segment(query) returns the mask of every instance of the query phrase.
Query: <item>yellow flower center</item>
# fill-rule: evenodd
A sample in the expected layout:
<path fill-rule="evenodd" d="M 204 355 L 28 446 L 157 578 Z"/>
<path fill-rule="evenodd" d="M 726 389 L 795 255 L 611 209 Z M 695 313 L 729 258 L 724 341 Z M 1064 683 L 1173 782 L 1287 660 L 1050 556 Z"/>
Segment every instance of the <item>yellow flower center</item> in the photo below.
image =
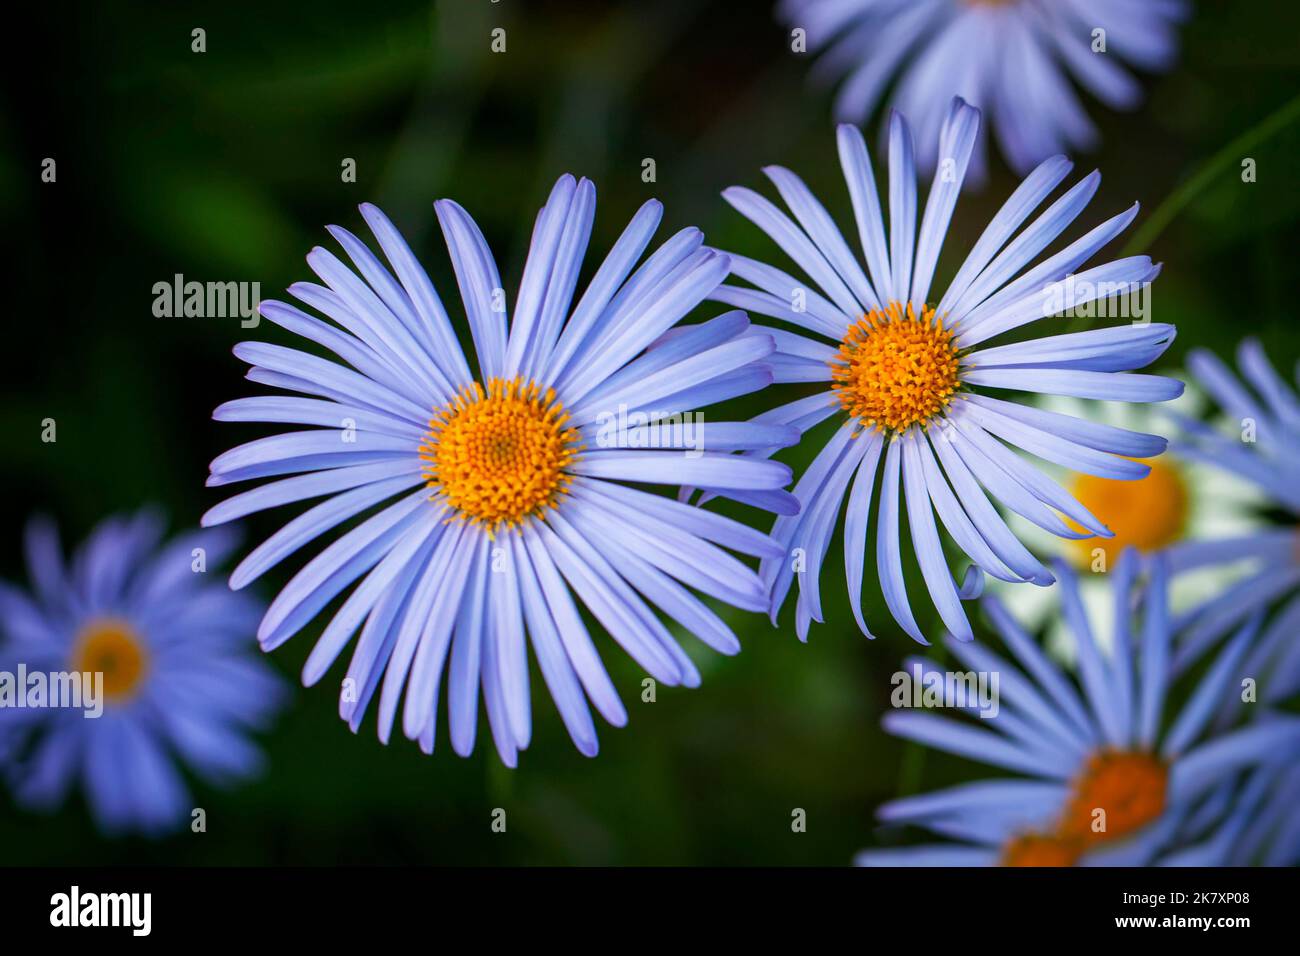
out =
<path fill-rule="evenodd" d="M 1106 568 L 1110 568 L 1126 546 L 1131 546 L 1144 553 L 1162 549 L 1182 538 L 1189 512 L 1189 492 L 1178 465 L 1163 457 L 1149 462 L 1151 470 L 1146 477 L 1136 480 L 1119 480 L 1086 475 L 1075 475 L 1070 488 L 1076 499 L 1115 533 L 1113 538 L 1088 537 L 1070 542 L 1076 559 L 1084 567 L 1092 564 L 1096 548 L 1105 551 Z"/>
<path fill-rule="evenodd" d="M 1004 847 L 1000 864 L 1007 867 L 1066 867 L 1075 865 L 1081 852 L 1079 845 L 1074 841 L 1050 835 L 1038 834 L 1026 834 L 1014 838 Z"/>
<path fill-rule="evenodd" d="M 1073 785 L 1073 793 L 1058 827 L 1058 836 L 1087 843 L 1119 839 L 1140 829 L 1161 815 L 1165 807 L 1169 767 L 1157 757 L 1149 753 L 1107 750 L 1094 754 Z"/>
<path fill-rule="evenodd" d="M 490 378 L 486 390 L 476 382 L 443 408 L 436 411 L 420 449 L 426 480 L 435 493 L 435 500 L 443 500 L 458 512 L 457 516 L 485 528 L 491 535 L 502 525 L 515 528 L 529 516 L 540 516 L 548 507 L 555 508 L 571 480 L 566 471 L 580 449 L 577 430 L 564 427 L 569 417 L 552 390 L 518 378 L 507 381 Z"/>
<path fill-rule="evenodd" d="M 912 307 L 893 302 L 884 310 L 872 310 L 847 330 L 832 365 L 833 387 L 843 408 L 865 426 L 898 433 L 917 423 L 924 424 L 945 408 L 960 385 L 958 351 L 951 332 L 945 328 L 932 307 L 924 307 L 919 318 Z"/>
<path fill-rule="evenodd" d="M 94 619 L 82 629 L 75 642 L 72 660 L 72 669 L 83 673 L 103 675 L 103 694 L 108 701 L 120 701 L 131 698 L 138 690 L 148 669 L 148 656 L 140 637 L 127 622 L 113 618 Z"/>

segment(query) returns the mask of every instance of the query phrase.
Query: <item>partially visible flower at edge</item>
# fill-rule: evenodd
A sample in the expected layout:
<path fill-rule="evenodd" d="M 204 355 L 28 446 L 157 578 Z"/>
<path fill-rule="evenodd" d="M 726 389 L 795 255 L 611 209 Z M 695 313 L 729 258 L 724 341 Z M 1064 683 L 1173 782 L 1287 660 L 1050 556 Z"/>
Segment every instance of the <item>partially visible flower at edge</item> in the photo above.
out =
<path fill-rule="evenodd" d="M 813 67 L 813 76 L 825 82 L 845 77 L 834 104 L 835 119 L 860 124 L 874 109 L 892 80 L 899 78 L 889 103 L 915 124 L 919 166 L 928 173 L 948 154 L 939 145 L 946 104 L 956 95 L 988 113 L 999 145 L 1013 171 L 1022 175 L 1053 154 L 1094 147 L 1098 133 L 1076 95 L 1069 78 L 1112 109 L 1133 110 L 1142 100 L 1141 86 L 1124 68 L 1125 61 L 1151 73 L 1169 70 L 1177 53 L 1176 28 L 1189 11 L 1183 0 L 897 0 L 783 0 L 777 5 L 781 18 L 792 28 L 805 29 L 809 51 L 822 54 Z M 971 184 L 984 181 L 986 161 L 982 141 L 972 160 Z"/>
<path fill-rule="evenodd" d="M 1139 561 L 1130 549 L 1111 575 L 1116 646 L 1106 655 L 1098 645 L 1084 616 L 1073 571 L 1058 563 L 1061 610 L 1074 632 L 1079 650 L 1078 682 L 1055 664 L 994 598 L 985 598 L 985 610 L 1013 656 L 1008 660 L 983 645 L 948 641 L 947 648 L 972 671 L 999 674 L 1002 699 L 997 714 L 973 723 L 927 713 L 896 711 L 886 715 L 883 726 L 892 734 L 1023 775 L 1017 778 L 981 781 L 896 800 L 879 808 L 882 822 L 917 825 L 957 842 L 861 852 L 856 861 L 863 865 L 1093 865 L 1136 866 L 1178 861 L 1172 854 L 1198 844 L 1203 862 L 1225 864 L 1232 841 L 1218 838 L 1217 827 L 1238 828 L 1243 816 L 1229 812 L 1237 796 L 1251 807 L 1263 798 L 1274 779 L 1300 756 L 1300 717 L 1271 711 L 1263 702 L 1245 703 L 1238 685 L 1244 663 L 1259 639 L 1258 616 L 1245 624 L 1213 660 L 1180 709 L 1171 709 L 1173 631 L 1167 604 L 1168 569 L 1162 556 L 1152 558 L 1150 585 L 1136 592 Z M 1216 728 L 1213 718 L 1227 699 L 1235 700 L 1233 727 Z M 923 669 L 943 675 L 946 666 L 920 659 Z M 1204 859 L 1206 845 L 1223 851 L 1215 860 Z M 969 703 L 947 698 L 944 704 L 978 710 Z"/>
<path fill-rule="evenodd" d="M 1035 554 L 1064 558 L 1078 573 L 1081 597 L 1095 636 L 1104 649 L 1110 650 L 1112 629 L 1111 596 L 1107 578 L 1125 547 L 1131 546 L 1144 557 L 1184 542 L 1232 538 L 1255 532 L 1267 523 L 1259 509 L 1265 499 L 1256 486 L 1231 473 L 1199 461 L 1182 459 L 1172 449 L 1151 462 L 1151 472 L 1144 478 L 1128 481 L 1103 478 L 1049 465 L 1044 469 L 1115 534 L 1110 538 L 1062 539 L 1013 514 L 1008 524 Z M 1160 433 L 1169 430 L 1168 412 L 1197 418 L 1206 406 L 1206 397 L 1191 383 L 1180 398 L 1160 406 L 1097 402 L 1048 396 L 1035 404 L 1044 410 L 1084 418 L 1131 431 Z M 1048 652 L 1067 662 L 1073 657 L 1068 628 L 1057 613 L 1057 600 L 1050 588 L 1026 588 L 994 580 L 988 587 L 1032 633 L 1046 625 Z M 1215 564 L 1174 576 L 1170 583 L 1170 609 L 1176 617 L 1226 589 L 1246 571 L 1240 564 Z"/>
<path fill-rule="evenodd" d="M 283 682 L 250 650 L 262 605 L 250 596 L 231 593 L 216 569 L 237 545 L 230 531 L 196 531 L 162 542 L 163 521 L 147 509 L 133 516 L 103 520 L 65 565 L 54 526 L 41 518 L 30 521 L 24 540 L 32 594 L 0 581 L 0 606 L 4 640 L 0 645 L 0 670 L 13 675 L 21 664 L 29 675 L 67 674 L 102 675 L 102 715 L 87 718 L 87 707 L 0 707 L 0 755 L 4 777 L 19 805 L 41 810 L 55 809 L 79 781 L 95 821 L 106 833 L 159 835 L 191 822 L 192 800 L 180 770 L 184 766 L 209 783 L 228 785 L 261 772 L 264 760 L 249 735 L 267 728 L 287 698 Z"/>
<path fill-rule="evenodd" d="M 1186 829 L 1195 842 L 1164 857 L 1163 864 L 1171 866 L 1249 866 L 1292 867 L 1300 864 L 1300 765 L 1293 762 L 1273 761 L 1252 771 L 1243 784 L 1233 780 L 1226 781 L 1208 798 Z"/>
<path fill-rule="evenodd" d="M 1249 663 L 1252 673 L 1260 675 L 1270 695 L 1279 698 L 1300 692 L 1300 557 L 1300 402 L 1293 388 L 1275 372 L 1258 340 L 1247 338 L 1238 347 L 1238 361 L 1244 383 L 1218 358 L 1206 350 L 1194 350 L 1188 357 L 1189 371 L 1200 387 L 1212 397 L 1232 423 L 1225 431 L 1185 416 L 1173 416 L 1183 429 L 1171 447 L 1178 456 L 1224 470 L 1258 486 L 1271 507 L 1289 516 L 1285 522 L 1232 538 L 1182 542 L 1168 549 L 1171 572 L 1178 574 L 1245 561 L 1250 571 L 1229 588 L 1181 614 L 1176 622 L 1179 635 L 1174 665 L 1180 670 L 1190 666 L 1242 621 L 1266 609 L 1274 609 Z"/>

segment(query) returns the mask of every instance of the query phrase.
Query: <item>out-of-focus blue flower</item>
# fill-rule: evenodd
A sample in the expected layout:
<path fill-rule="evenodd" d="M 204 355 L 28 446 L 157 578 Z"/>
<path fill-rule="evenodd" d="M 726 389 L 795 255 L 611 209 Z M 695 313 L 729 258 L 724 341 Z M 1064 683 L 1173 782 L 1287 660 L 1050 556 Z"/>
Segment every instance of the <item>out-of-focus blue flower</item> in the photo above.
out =
<path fill-rule="evenodd" d="M 1243 666 L 1260 637 L 1258 617 L 1246 623 L 1215 658 L 1180 708 L 1171 707 L 1173 634 L 1167 604 L 1167 568 L 1162 556 L 1151 559 L 1151 583 L 1139 595 L 1134 586 L 1139 560 L 1130 549 L 1111 573 L 1116 626 L 1113 652 L 1105 654 L 1092 633 L 1080 602 L 1076 577 L 1064 564 L 1058 566 L 1061 610 L 1077 642 L 1078 680 L 1060 669 L 994 598 L 985 598 L 986 611 L 1013 656 L 1009 660 L 978 643 L 947 642 L 959 662 L 978 675 L 998 675 L 998 713 L 973 722 L 914 711 L 892 711 L 883 721 L 890 733 L 1019 774 L 1017 778 L 983 781 L 893 801 L 879 809 L 882 821 L 917 825 L 956 841 L 903 849 L 864 851 L 857 859 L 863 865 L 1147 865 L 1158 863 L 1226 864 L 1251 810 L 1267 795 L 1269 783 L 1300 757 L 1300 716 L 1264 712 L 1256 716 L 1241 687 Z M 1226 728 L 1213 720 L 1226 700 L 1233 702 L 1235 720 Z M 940 681 L 946 677 L 945 666 L 923 658 L 916 664 Z M 977 713 L 980 705 L 956 698 L 955 691 L 944 698 L 945 705 Z"/>
<path fill-rule="evenodd" d="M 1253 771 L 1243 785 L 1233 778 L 1218 786 L 1189 819 L 1182 835 L 1191 845 L 1163 856 L 1161 864 L 1171 866 L 1300 866 L 1300 766 L 1294 760 L 1299 755 L 1293 752 L 1289 761 L 1271 761 Z"/>
<path fill-rule="evenodd" d="M 1247 794 L 1250 800 L 1242 800 L 1235 809 L 1238 832 L 1227 845 L 1228 865 L 1300 866 L 1300 764 L 1293 760 L 1291 765 L 1277 769 L 1271 767 L 1257 772 L 1259 779 L 1255 790 Z"/>
<path fill-rule="evenodd" d="M 695 686 L 701 677 L 658 611 L 723 654 L 740 649 L 732 630 L 689 589 L 743 608 L 766 609 L 766 593 L 754 570 L 726 550 L 765 558 L 781 552 L 768 537 L 735 521 L 628 485 L 690 483 L 776 511 L 793 512 L 789 467 L 727 452 L 795 443 L 798 431 L 784 424 L 706 422 L 694 409 L 762 388 L 772 380 L 773 339 L 736 310 L 697 325 L 678 325 L 728 274 L 729 258 L 704 246 L 698 229 L 683 229 L 637 266 L 663 215 L 656 200 L 641 207 L 574 306 L 573 300 L 596 209 L 592 182 L 561 176 L 537 218 L 511 321 L 496 263 L 474 220 L 450 199 L 436 202 L 478 359 L 473 373 L 433 285 L 392 223 L 373 205 L 360 208 L 388 264 L 348 231 L 331 226 L 353 269 L 322 248 L 313 249 L 307 262 L 325 284 L 297 283 L 288 291 L 334 324 L 281 302 L 262 303 L 263 316 L 336 355 L 340 362 L 281 346 L 249 342 L 235 348 L 257 383 L 314 397 L 247 397 L 219 407 L 216 419 L 315 425 L 251 442 L 215 459 L 209 485 L 290 475 L 224 501 L 203 518 L 212 525 L 279 505 L 323 498 L 244 558 L 230 579 L 237 589 L 344 521 L 383 505 L 312 558 L 280 592 L 261 623 L 259 638 L 266 651 L 280 646 L 360 578 L 325 628 L 302 672 L 306 685 L 320 679 L 360 628 L 341 694 L 340 713 L 355 731 L 377 692 L 379 737 L 387 742 L 402 699 L 402 730 L 428 753 L 434 748 L 439 692 L 446 692 L 452 749 L 465 756 L 474 748 L 480 688 L 497 750 L 510 767 L 532 738 L 528 644 L 567 729 L 582 754 L 595 755 L 598 742 L 587 699 L 611 725 L 622 726 L 628 717 L 578 610 L 584 605 L 628 654 L 659 682 Z"/>
<path fill-rule="evenodd" d="M 763 262 L 733 254 L 732 272 L 752 286 L 722 285 L 712 298 L 792 324 L 799 332 L 770 329 L 778 348 L 770 360 L 781 382 L 825 383 L 829 387 L 758 417 L 756 422 L 808 430 L 835 416 L 842 423 L 794 488 L 803 510 L 777 519 L 772 535 L 790 555 L 765 560 L 760 571 L 771 590 L 774 622 L 796 575 L 800 584 L 795 626 L 802 640 L 812 620 L 822 621 L 818 581 L 824 556 L 845 500 L 845 559 L 852 608 L 860 628 L 870 636 L 860 606 L 866 543 L 873 493 L 879 493 L 876 557 L 885 600 L 894 618 L 917 642 L 926 643 L 907 600 L 899 536 L 904 505 L 920 569 L 945 626 L 961 640 L 972 636 L 961 601 L 980 593 L 984 572 L 1002 580 L 1050 585 L 1052 576 L 1007 527 L 988 495 L 1045 530 L 1066 538 L 1109 536 L 1109 530 L 1062 487 L 1002 442 L 1074 472 L 1121 480 L 1145 477 L 1150 467 L 1136 460 L 1164 452 L 1165 439 L 981 394 L 984 388 L 1129 402 L 1161 402 L 1181 395 L 1183 384 L 1171 378 L 1130 373 L 1158 359 L 1175 338 L 1173 326 L 1146 321 L 988 346 L 989 341 L 1052 315 L 1111 314 L 1118 296 L 1133 292 L 1141 304 L 1160 267 L 1143 255 L 1114 260 L 1074 274 L 1134 219 L 1136 204 L 1027 269 L 1080 215 L 1100 184 L 1097 172 L 1085 177 L 1030 222 L 1031 215 L 1071 170 L 1065 157 L 1050 158 L 1030 174 L 994 217 L 942 295 L 933 286 L 934 273 L 980 124 L 979 111 L 956 99 L 943 128 L 944 151 L 956 164 L 935 180 L 921 212 L 909 128 L 897 113 L 890 126 L 888 200 L 890 230 L 887 236 L 871 162 L 860 131 L 846 124 L 838 129 L 839 148 L 866 269 L 826 210 L 796 175 L 778 166 L 765 169 L 795 219 L 752 190 L 732 186 L 723 196 L 776 242 L 806 276 L 797 278 Z M 943 553 L 934 513 L 974 565 L 956 584 Z"/>
<path fill-rule="evenodd" d="M 957 95 L 989 114 L 998 144 L 1013 170 L 1022 175 L 1053 154 L 1094 146 L 1096 131 L 1074 91 L 1072 80 L 1113 109 L 1133 109 L 1142 99 L 1141 87 L 1125 68 L 1126 62 L 1150 73 L 1169 69 L 1177 53 L 1177 26 L 1189 12 L 1185 0 L 782 0 L 778 10 L 789 26 L 805 30 L 810 52 L 824 51 L 813 68 L 824 82 L 844 78 L 834 106 L 837 119 L 861 124 L 896 78 L 890 104 L 911 119 L 916 130 L 918 162 L 927 172 L 946 156 L 940 134 L 949 100 Z M 971 181 L 982 182 L 986 160 L 982 142 L 973 157 Z"/>
<path fill-rule="evenodd" d="M 1179 635 L 1175 665 L 1179 670 L 1191 665 L 1221 638 L 1248 617 L 1266 608 L 1277 607 L 1249 661 L 1250 671 L 1261 678 L 1261 694 L 1274 704 L 1300 690 L 1300 563 L 1300 542 L 1295 521 L 1300 518 L 1300 400 L 1291 386 L 1277 374 L 1257 340 L 1247 339 L 1238 348 L 1238 362 L 1245 384 L 1214 354 L 1199 349 L 1190 354 L 1187 364 L 1198 385 L 1216 401 L 1231 423 L 1223 431 L 1185 416 L 1174 416 L 1184 431 L 1174 446 L 1180 456 L 1227 470 L 1257 485 L 1278 510 L 1291 516 L 1289 523 L 1230 538 L 1180 542 L 1169 549 L 1170 568 L 1174 573 L 1246 561 L 1249 572 L 1222 593 L 1184 613 L 1177 622 Z"/>
<path fill-rule="evenodd" d="M 183 765 L 208 782 L 226 784 L 251 776 L 262 768 L 262 755 L 248 735 L 267 726 L 285 698 L 283 685 L 260 658 L 248 653 L 262 607 L 253 597 L 231 593 L 215 569 L 236 546 L 233 534 L 223 531 L 193 532 L 161 544 L 162 521 L 148 512 L 105 520 L 65 565 L 55 529 L 48 522 L 32 520 L 25 536 L 31 595 L 0 581 L 4 642 L 0 647 L 0 670 L 16 677 L 21 667 L 28 677 L 27 707 L 11 696 L 0 709 L 0 753 L 5 777 L 20 805 L 52 810 L 79 781 L 93 815 L 105 832 L 158 834 L 190 822 L 192 803 L 180 770 Z M 53 703 L 55 675 L 102 675 L 99 717 L 93 717 L 86 697 L 79 706 L 31 706 L 32 674 L 46 681 L 46 704 Z"/>

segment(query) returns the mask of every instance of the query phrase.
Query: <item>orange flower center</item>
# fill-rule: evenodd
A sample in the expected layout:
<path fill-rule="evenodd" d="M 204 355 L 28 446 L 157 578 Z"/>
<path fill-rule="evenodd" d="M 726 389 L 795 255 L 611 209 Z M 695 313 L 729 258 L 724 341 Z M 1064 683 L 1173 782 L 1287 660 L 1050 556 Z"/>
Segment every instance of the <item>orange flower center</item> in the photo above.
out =
<path fill-rule="evenodd" d="M 833 389 L 844 409 L 864 425 L 881 431 L 902 432 L 914 424 L 925 424 L 947 406 L 960 384 L 958 351 L 951 333 L 928 305 L 918 317 L 912 307 L 893 302 L 884 310 L 873 310 L 849 328 L 832 363 Z"/>
<path fill-rule="evenodd" d="M 1058 827 L 1058 835 L 1089 843 L 1119 839 L 1136 831 L 1162 815 L 1166 802 L 1168 767 L 1157 757 L 1146 752 L 1102 751 L 1092 757 L 1074 784 L 1073 793 Z"/>
<path fill-rule="evenodd" d="M 436 411 L 420 450 L 426 481 L 435 493 L 434 500 L 443 500 L 463 517 L 493 533 L 502 525 L 515 528 L 529 516 L 539 516 L 549 507 L 554 508 L 565 493 L 571 477 L 565 472 L 579 450 L 577 430 L 565 427 L 568 416 L 552 390 L 518 378 L 507 381 L 490 378 L 486 392 L 478 382 L 467 388 L 445 407 Z"/>
<path fill-rule="evenodd" d="M 1186 483 L 1176 463 L 1163 457 L 1148 462 L 1151 470 L 1146 477 L 1135 480 L 1118 480 L 1086 475 L 1075 475 L 1070 488 L 1076 499 L 1114 532 L 1114 538 L 1091 537 L 1072 541 L 1070 547 L 1081 566 L 1092 564 L 1095 548 L 1105 551 L 1107 569 L 1112 566 L 1125 547 L 1131 546 L 1144 553 L 1160 550 L 1182 538 L 1189 514 L 1190 498 Z"/>
<path fill-rule="evenodd" d="M 72 669 L 83 673 L 103 675 L 103 694 L 108 701 L 122 701 L 134 696 L 141 686 L 148 667 L 148 655 L 140 638 L 131 626 L 121 619 L 104 618 L 93 620 L 82 629 L 74 644 Z"/>
<path fill-rule="evenodd" d="M 1066 867 L 1075 865 L 1080 854 L 1081 850 L 1077 842 L 1050 835 L 1036 834 L 1026 834 L 1012 839 L 1003 850 L 1001 865 L 1009 867 Z"/>
<path fill-rule="evenodd" d="M 1074 783 L 1066 807 L 1053 832 L 1021 834 L 1009 840 L 1003 849 L 1000 863 L 1005 866 L 1073 866 L 1092 845 L 1122 838 L 1135 832 L 1158 818 L 1165 809 L 1169 768 L 1158 758 L 1148 753 L 1107 750 L 1093 754 Z"/>

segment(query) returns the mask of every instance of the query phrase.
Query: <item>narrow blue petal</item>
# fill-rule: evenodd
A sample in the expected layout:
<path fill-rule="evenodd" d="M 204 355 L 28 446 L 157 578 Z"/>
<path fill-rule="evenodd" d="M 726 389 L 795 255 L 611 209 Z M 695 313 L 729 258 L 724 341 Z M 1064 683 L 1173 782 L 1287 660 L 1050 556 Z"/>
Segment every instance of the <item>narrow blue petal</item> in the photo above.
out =
<path fill-rule="evenodd" d="M 463 757 L 472 752 L 476 738 L 483 645 L 485 641 L 487 576 L 490 572 L 492 541 L 485 535 L 479 535 L 473 546 L 474 551 L 466 589 L 455 624 L 448 676 L 448 715 L 450 739 L 454 752 Z"/>
<path fill-rule="evenodd" d="M 258 630 L 258 641 L 268 650 L 278 646 L 299 630 L 337 594 L 381 559 L 421 516 L 416 508 L 428 509 L 425 492 L 421 491 L 387 507 L 332 543 L 299 571 L 281 591 L 268 609 Z"/>
<path fill-rule="evenodd" d="M 1161 742 L 1161 753 L 1168 757 L 1183 754 L 1196 741 L 1213 714 L 1224 706 L 1225 696 L 1238 693 L 1237 681 L 1239 666 L 1247 650 L 1259 633 L 1262 615 L 1256 614 L 1227 645 L 1198 685 L 1195 692 Z"/>
<path fill-rule="evenodd" d="M 663 205 L 653 198 L 641 206 L 603 261 L 565 325 L 539 379 L 550 382 L 560 381 L 574 355 L 582 350 L 594 328 L 649 243 L 662 217 Z"/>
<path fill-rule="evenodd" d="M 522 535 L 536 575 L 570 661 L 586 693 L 603 717 L 613 726 L 624 726 L 627 721 L 627 713 L 598 655 L 571 595 L 552 559 L 544 540 L 535 527 L 528 525 L 523 530 Z"/>
<path fill-rule="evenodd" d="M 912 134 L 906 121 L 900 113 L 891 110 L 889 117 L 889 184 L 891 285 L 896 294 L 901 296 L 910 290 L 916 229 L 916 171 L 914 159 Z"/>
<path fill-rule="evenodd" d="M 937 844 L 930 846 L 921 846 L 890 850 L 876 850 L 862 851 L 854 857 L 854 865 L 861 867 L 986 867 L 996 865 L 998 858 L 998 850 L 992 848 L 968 847 L 957 844 Z"/>
<path fill-rule="evenodd" d="M 777 166 L 767 166 L 763 171 L 773 183 L 791 211 L 818 249 L 852 291 L 861 312 L 883 307 L 865 274 L 830 215 L 799 177 L 787 169 Z"/>
<path fill-rule="evenodd" d="M 986 614 L 1016 658 L 1046 693 L 1073 727 L 1074 732 L 1086 746 L 1097 741 L 1096 728 L 1086 712 L 1074 687 L 1037 644 L 1011 616 L 996 597 L 990 596 L 985 598 L 982 605 Z"/>
<path fill-rule="evenodd" d="M 911 429 L 901 437 L 902 451 L 901 469 L 909 524 L 914 548 L 927 588 L 946 627 L 959 640 L 966 641 L 973 640 L 973 634 L 944 555 L 936 527 L 917 446 L 918 437 L 915 429 Z"/>
<path fill-rule="evenodd" d="M 946 319 L 974 282 L 1027 218 L 1070 172 L 1073 164 L 1063 155 L 1045 159 L 1017 188 L 993 217 L 973 247 L 939 302 L 935 312 Z M 973 308 L 997 288 L 992 284 L 998 277 L 991 275 L 985 285 L 987 292 L 973 296 L 968 308 Z"/>
<path fill-rule="evenodd" d="M 910 296 L 911 303 L 918 309 L 926 304 L 935 268 L 967 171 L 980 123 L 980 113 L 958 98 L 953 106 L 940 135 L 939 156 L 942 172 L 935 177 L 922 219 Z"/>
<path fill-rule="evenodd" d="M 433 348 L 433 355 L 455 388 L 462 388 L 470 384 L 472 377 L 462 349 L 452 329 L 449 318 L 428 276 L 399 232 L 383 212 L 370 203 L 362 203 L 359 208 L 401 282 L 419 319 L 425 328 L 425 336 Z"/>
<path fill-rule="evenodd" d="M 860 241 L 877 294 L 885 302 L 896 299 L 902 294 L 893 288 L 880 202 L 870 158 L 861 133 L 854 125 L 840 124 L 837 128 L 837 144 L 840 161 L 852 203 Z"/>
<path fill-rule="evenodd" d="M 1031 754 L 989 730 L 928 713 L 905 711 L 896 711 L 885 715 L 881 723 L 887 732 L 960 756 L 1041 779 L 1054 780 L 1067 780 L 1071 774 L 1046 767 Z"/>
<path fill-rule="evenodd" d="M 1158 555 L 1152 559 L 1152 582 L 1146 595 L 1141 642 L 1139 700 L 1137 740 L 1147 750 L 1153 749 L 1159 728 L 1170 677 L 1170 646 L 1171 640 L 1168 601 L 1168 566 L 1162 556 Z"/>
<path fill-rule="evenodd" d="M 730 187 L 722 192 L 724 200 L 768 235 L 803 271 L 845 316 L 856 315 L 862 306 L 825 257 L 803 230 L 766 198 L 745 187 Z"/>
<path fill-rule="evenodd" d="M 452 200 L 442 199 L 433 204 L 447 244 L 471 331 L 483 379 L 503 376 L 506 341 L 506 311 L 504 293 L 496 264 L 479 228 L 465 210 Z"/>
<path fill-rule="evenodd" d="M 601 449 L 588 453 L 574 463 L 572 472 L 593 477 L 675 485 L 688 484 L 699 487 L 730 488 L 741 490 L 777 490 L 789 484 L 792 478 L 789 466 L 778 462 L 749 459 L 738 456 L 706 453 L 698 457 L 687 457 L 681 452 L 618 450 Z"/>
<path fill-rule="evenodd" d="M 525 547 L 520 538 L 513 536 L 510 540 L 513 554 L 513 562 L 518 574 L 523 608 L 529 634 L 541 672 L 566 728 L 579 751 L 589 757 L 597 755 L 598 745 L 595 727 L 580 684 L 564 650 L 556 628 L 530 564 Z"/>
<path fill-rule="evenodd" d="M 861 605 L 867 532 L 870 520 L 872 495 L 884 441 L 882 433 L 871 431 L 856 439 L 870 443 L 857 470 L 845 511 L 844 534 L 845 564 L 850 603 L 856 621 L 863 634 L 871 640 L 874 636 L 866 625 Z"/>
<path fill-rule="evenodd" d="M 230 586 L 236 590 L 245 586 L 286 557 L 340 523 L 376 504 L 422 482 L 419 475 L 405 475 L 368 484 L 339 494 L 310 509 L 288 523 L 246 556 L 230 575 Z M 407 510 L 415 508 L 413 503 L 428 496 L 422 491 L 406 500 Z"/>
<path fill-rule="evenodd" d="M 900 441 L 890 440 L 887 446 L 884 463 L 878 516 L 877 561 L 884 598 L 893 616 L 906 633 L 919 643 L 928 644 L 915 620 L 908 600 L 902 567 L 899 524 L 899 493 L 901 462 Z"/>

